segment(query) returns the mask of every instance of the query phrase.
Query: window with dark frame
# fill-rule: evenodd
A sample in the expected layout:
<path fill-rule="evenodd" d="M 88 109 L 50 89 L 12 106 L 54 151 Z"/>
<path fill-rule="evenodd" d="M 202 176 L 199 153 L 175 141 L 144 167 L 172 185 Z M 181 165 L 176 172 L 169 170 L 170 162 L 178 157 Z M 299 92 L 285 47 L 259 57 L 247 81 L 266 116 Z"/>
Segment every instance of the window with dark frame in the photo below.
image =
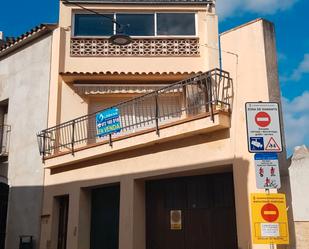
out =
<path fill-rule="evenodd" d="M 195 14 L 193 13 L 157 13 L 157 35 L 179 35 L 194 36 L 195 34 Z"/>
<path fill-rule="evenodd" d="M 124 33 L 131 36 L 196 36 L 195 13 L 154 13 L 136 14 L 126 13 L 104 14 L 112 19 L 114 17 L 117 22 L 124 25 L 123 30 L 119 30 L 115 31 L 116 26 L 112 21 L 105 17 L 93 14 L 82 14 L 76 13 L 74 20 L 74 36 L 110 36 L 116 33 Z"/>
<path fill-rule="evenodd" d="M 132 36 L 153 36 L 155 35 L 154 22 L 154 15 L 152 14 L 116 14 L 116 21 L 120 23 L 126 25 L 123 30 L 125 34 Z"/>
<path fill-rule="evenodd" d="M 114 34 L 113 22 L 109 19 L 102 16 L 97 15 L 93 14 L 75 14 L 74 31 L 74 35 L 77 36 L 110 36 Z M 106 14 L 106 15 L 113 19 L 113 14 Z"/>

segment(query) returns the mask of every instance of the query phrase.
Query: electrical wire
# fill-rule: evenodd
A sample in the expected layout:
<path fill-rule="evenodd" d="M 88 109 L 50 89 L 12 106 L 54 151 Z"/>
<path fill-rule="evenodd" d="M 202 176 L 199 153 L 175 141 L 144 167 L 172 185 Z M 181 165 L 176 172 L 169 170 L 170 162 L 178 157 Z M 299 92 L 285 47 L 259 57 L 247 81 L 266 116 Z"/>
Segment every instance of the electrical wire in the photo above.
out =
<path fill-rule="evenodd" d="M 105 15 L 91 9 L 89 9 L 77 3 L 71 2 L 67 0 L 60 0 L 63 2 L 67 4 L 71 4 L 76 6 L 82 9 L 95 14 L 106 18 L 111 20 L 112 22 L 116 24 L 119 29 L 120 34 L 124 26 L 127 26 L 125 25 L 124 25 L 116 21 L 115 18 Z"/>

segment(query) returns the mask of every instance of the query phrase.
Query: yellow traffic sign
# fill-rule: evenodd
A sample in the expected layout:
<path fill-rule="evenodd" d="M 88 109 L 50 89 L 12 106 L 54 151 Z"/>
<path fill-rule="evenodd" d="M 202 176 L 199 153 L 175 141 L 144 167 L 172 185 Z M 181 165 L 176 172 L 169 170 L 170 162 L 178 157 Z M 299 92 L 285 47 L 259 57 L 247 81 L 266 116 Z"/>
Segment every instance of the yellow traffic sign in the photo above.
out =
<path fill-rule="evenodd" d="M 289 244 L 289 235 L 287 214 L 286 205 L 286 201 L 285 194 L 270 194 L 256 193 L 251 195 L 251 200 L 252 222 L 252 236 L 254 244 Z"/>

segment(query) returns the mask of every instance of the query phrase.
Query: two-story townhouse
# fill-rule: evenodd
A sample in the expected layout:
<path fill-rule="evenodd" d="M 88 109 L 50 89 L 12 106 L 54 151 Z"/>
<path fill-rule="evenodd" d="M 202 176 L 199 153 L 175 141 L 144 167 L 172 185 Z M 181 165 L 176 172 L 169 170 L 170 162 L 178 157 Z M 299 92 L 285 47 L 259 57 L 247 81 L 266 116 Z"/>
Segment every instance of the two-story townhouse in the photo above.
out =
<path fill-rule="evenodd" d="M 219 45 L 218 22 L 214 1 L 160 0 L 72 0 L 60 2 L 59 27 L 54 31 L 48 121 L 48 128 L 38 134 L 41 153 L 44 161 L 45 175 L 40 248 L 119 249 L 206 249 L 268 248 L 268 245 L 258 247 L 251 242 L 249 196 L 256 191 L 253 155 L 247 151 L 245 115 L 245 102 L 250 101 L 280 101 L 273 25 L 265 20 L 259 19 L 221 34 L 221 49 Z M 109 38 L 119 32 L 117 23 L 123 24 L 124 32 L 132 38 L 131 43 L 123 46 L 115 45 Z"/>
<path fill-rule="evenodd" d="M 36 134 L 38 129 L 43 129 L 47 124 L 50 69 L 50 63 L 52 44 L 52 33 L 57 25 L 44 24 L 38 26 L 18 37 L 4 40 L 0 44 L 0 248 L 12 249 L 19 248 L 20 236 L 31 236 L 34 246 L 38 243 L 40 235 L 40 217 L 42 210 L 43 178 L 44 177 L 41 158 L 38 154 Z M 24 237 L 27 241 L 30 237 Z"/>

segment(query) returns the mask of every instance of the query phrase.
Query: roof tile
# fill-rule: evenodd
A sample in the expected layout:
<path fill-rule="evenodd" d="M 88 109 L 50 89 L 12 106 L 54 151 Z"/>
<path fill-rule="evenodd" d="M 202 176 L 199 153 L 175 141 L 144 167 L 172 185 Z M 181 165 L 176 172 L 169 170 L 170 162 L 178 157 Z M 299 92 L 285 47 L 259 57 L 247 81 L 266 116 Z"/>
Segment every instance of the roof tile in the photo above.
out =
<path fill-rule="evenodd" d="M 115 4 L 213 4 L 216 2 L 213 0 L 68 0 L 65 2 L 80 3 L 96 3 Z"/>

